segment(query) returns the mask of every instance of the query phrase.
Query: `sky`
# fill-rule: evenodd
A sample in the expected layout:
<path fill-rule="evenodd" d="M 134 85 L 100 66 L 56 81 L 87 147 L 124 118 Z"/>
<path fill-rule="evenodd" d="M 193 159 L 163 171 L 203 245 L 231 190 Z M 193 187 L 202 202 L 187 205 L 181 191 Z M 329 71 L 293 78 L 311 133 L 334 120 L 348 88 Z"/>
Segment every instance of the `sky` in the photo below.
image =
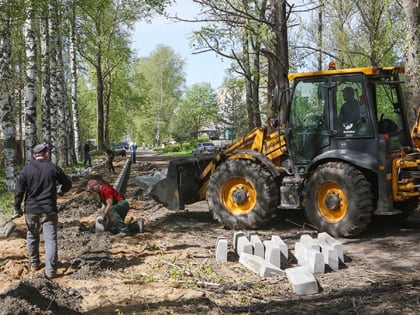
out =
<path fill-rule="evenodd" d="M 191 53 L 190 45 L 188 37 L 193 30 L 199 27 L 196 23 L 173 22 L 162 17 L 155 17 L 150 23 L 140 22 L 136 24 L 132 39 L 133 42 L 132 47 L 135 51 L 138 57 L 147 57 L 155 50 L 158 45 L 163 45 L 171 47 L 174 51 L 182 57 L 186 63 L 185 70 L 187 87 L 196 83 L 207 82 L 211 83 L 211 86 L 216 89 L 222 85 L 225 74 L 225 69 L 228 68 L 230 62 L 226 59 L 222 61 L 215 53 L 211 52 L 195 55 Z M 181 18 L 192 18 L 198 10 L 194 3 L 190 0 L 177 0 L 177 4 L 171 6 L 167 11 L 172 16 L 177 15 Z"/>

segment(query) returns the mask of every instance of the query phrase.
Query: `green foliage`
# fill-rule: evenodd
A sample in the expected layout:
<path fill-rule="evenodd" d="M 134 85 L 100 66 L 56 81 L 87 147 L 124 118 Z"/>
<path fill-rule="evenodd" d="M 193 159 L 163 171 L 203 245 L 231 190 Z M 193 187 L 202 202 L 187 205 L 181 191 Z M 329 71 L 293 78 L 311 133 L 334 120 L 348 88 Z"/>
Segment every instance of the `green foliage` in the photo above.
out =
<path fill-rule="evenodd" d="M 79 76 L 78 102 L 79 117 L 80 131 L 80 137 L 84 143 L 84 139 L 91 139 L 96 138 L 96 91 L 89 82 L 88 83 L 89 78 L 85 76 Z"/>
<path fill-rule="evenodd" d="M 4 184 L 2 184 L 0 188 L 0 209 L 7 213 L 7 214 L 11 214 L 14 207 L 14 192 L 12 191 L 6 191 L 4 188 Z"/>
<path fill-rule="evenodd" d="M 187 89 L 183 98 L 177 109 L 174 123 L 172 126 L 172 136 L 177 141 L 185 141 L 191 139 L 196 139 L 199 135 L 200 129 L 212 126 L 214 126 L 217 120 L 217 114 L 218 106 L 217 95 L 215 91 L 209 83 L 198 83 Z"/>
<path fill-rule="evenodd" d="M 168 145 L 166 146 L 164 151 L 165 153 L 169 153 L 180 152 L 181 150 L 181 146 L 176 144 L 174 145 Z"/>
<path fill-rule="evenodd" d="M 169 47 L 160 45 L 152 53 L 149 57 L 140 58 L 135 61 L 134 74 L 137 78 L 142 78 L 142 84 L 135 83 L 137 87 L 143 86 L 144 96 L 144 106 L 137 116 L 135 125 L 137 129 L 137 133 L 136 138 L 141 138 L 141 141 L 145 141 L 149 143 L 159 144 L 162 140 L 169 139 L 170 135 L 168 132 L 173 116 L 176 107 L 181 97 L 185 81 L 184 70 L 185 62 L 180 55 L 176 53 Z"/>
<path fill-rule="evenodd" d="M 4 170 L 5 169 L 0 169 L 0 210 L 3 210 L 7 215 L 11 214 L 14 207 L 14 191 L 7 191 L 5 187 L 5 182 L 6 176 Z"/>
<path fill-rule="evenodd" d="M 398 2 L 391 0 L 334 1 L 324 0 L 323 5 L 316 8 L 313 12 L 313 18 L 308 19 L 307 15 L 297 15 L 302 21 L 302 27 L 297 30 L 299 37 L 294 36 L 293 28 L 291 31 L 293 35 L 289 36 L 291 45 L 304 47 L 291 52 L 302 59 L 295 61 L 304 67 L 312 69 L 324 70 L 330 59 L 337 61 L 338 68 L 390 65 L 397 65 L 401 63 L 403 53 L 402 48 L 405 35 L 405 19 L 403 10 Z M 314 56 L 318 59 L 320 54 L 324 57 L 328 58 L 327 61 L 321 59 L 314 61 Z M 298 38 L 300 42 L 294 42 L 294 38 Z M 322 21 L 319 21 L 319 13 L 322 17 Z M 317 24 L 322 23 L 322 28 Z M 311 68 L 310 62 L 314 63 Z M 323 64 L 319 64 L 320 60 Z"/>
<path fill-rule="evenodd" d="M 244 87 L 245 81 L 241 78 L 226 78 L 223 84 L 224 90 L 225 91 L 223 100 L 219 106 L 218 125 L 221 129 L 219 132 L 225 136 L 227 132 L 231 132 L 231 138 L 234 139 L 244 136 L 248 131 L 248 123 L 246 105 L 243 96 L 245 92 Z"/>

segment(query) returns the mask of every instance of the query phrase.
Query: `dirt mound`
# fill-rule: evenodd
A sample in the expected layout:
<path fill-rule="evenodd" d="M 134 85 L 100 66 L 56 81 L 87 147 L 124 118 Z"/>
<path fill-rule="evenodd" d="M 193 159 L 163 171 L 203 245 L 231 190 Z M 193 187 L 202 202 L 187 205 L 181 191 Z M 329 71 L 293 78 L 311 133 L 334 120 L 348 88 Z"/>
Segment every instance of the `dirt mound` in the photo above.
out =
<path fill-rule="evenodd" d="M 71 288 L 65 288 L 50 280 L 41 274 L 38 274 L 30 278 L 24 279 L 15 286 L 12 287 L 2 294 L 0 294 L 0 314 L 4 315 L 29 314 L 66 314 L 70 315 L 75 314 L 83 314 L 80 306 L 82 297 L 77 291 Z"/>

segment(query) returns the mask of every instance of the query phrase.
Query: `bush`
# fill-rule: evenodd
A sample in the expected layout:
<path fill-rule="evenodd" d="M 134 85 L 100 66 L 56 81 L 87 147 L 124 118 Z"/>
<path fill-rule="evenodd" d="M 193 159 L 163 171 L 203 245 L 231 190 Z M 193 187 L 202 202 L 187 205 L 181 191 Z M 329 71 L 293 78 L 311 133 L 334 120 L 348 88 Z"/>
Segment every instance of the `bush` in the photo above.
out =
<path fill-rule="evenodd" d="M 169 145 L 165 147 L 164 153 L 179 152 L 181 151 L 181 147 L 179 145 L 175 144 L 176 145 Z"/>

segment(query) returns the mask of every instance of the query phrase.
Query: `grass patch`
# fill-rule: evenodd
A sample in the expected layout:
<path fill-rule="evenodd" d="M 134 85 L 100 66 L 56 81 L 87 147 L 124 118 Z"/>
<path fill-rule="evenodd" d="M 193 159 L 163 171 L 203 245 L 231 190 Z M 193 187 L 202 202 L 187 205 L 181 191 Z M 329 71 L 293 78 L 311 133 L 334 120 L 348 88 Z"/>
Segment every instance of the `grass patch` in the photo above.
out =
<path fill-rule="evenodd" d="M 190 157 L 192 156 L 191 151 L 185 151 L 181 152 L 172 152 L 162 154 L 165 156 L 169 156 L 186 157 Z"/>
<path fill-rule="evenodd" d="M 6 181 L 4 169 L 0 169 L 0 208 L 1 210 L 0 215 L 4 215 L 9 216 L 12 214 L 14 206 L 14 191 L 7 191 L 5 187 L 5 181 Z"/>

